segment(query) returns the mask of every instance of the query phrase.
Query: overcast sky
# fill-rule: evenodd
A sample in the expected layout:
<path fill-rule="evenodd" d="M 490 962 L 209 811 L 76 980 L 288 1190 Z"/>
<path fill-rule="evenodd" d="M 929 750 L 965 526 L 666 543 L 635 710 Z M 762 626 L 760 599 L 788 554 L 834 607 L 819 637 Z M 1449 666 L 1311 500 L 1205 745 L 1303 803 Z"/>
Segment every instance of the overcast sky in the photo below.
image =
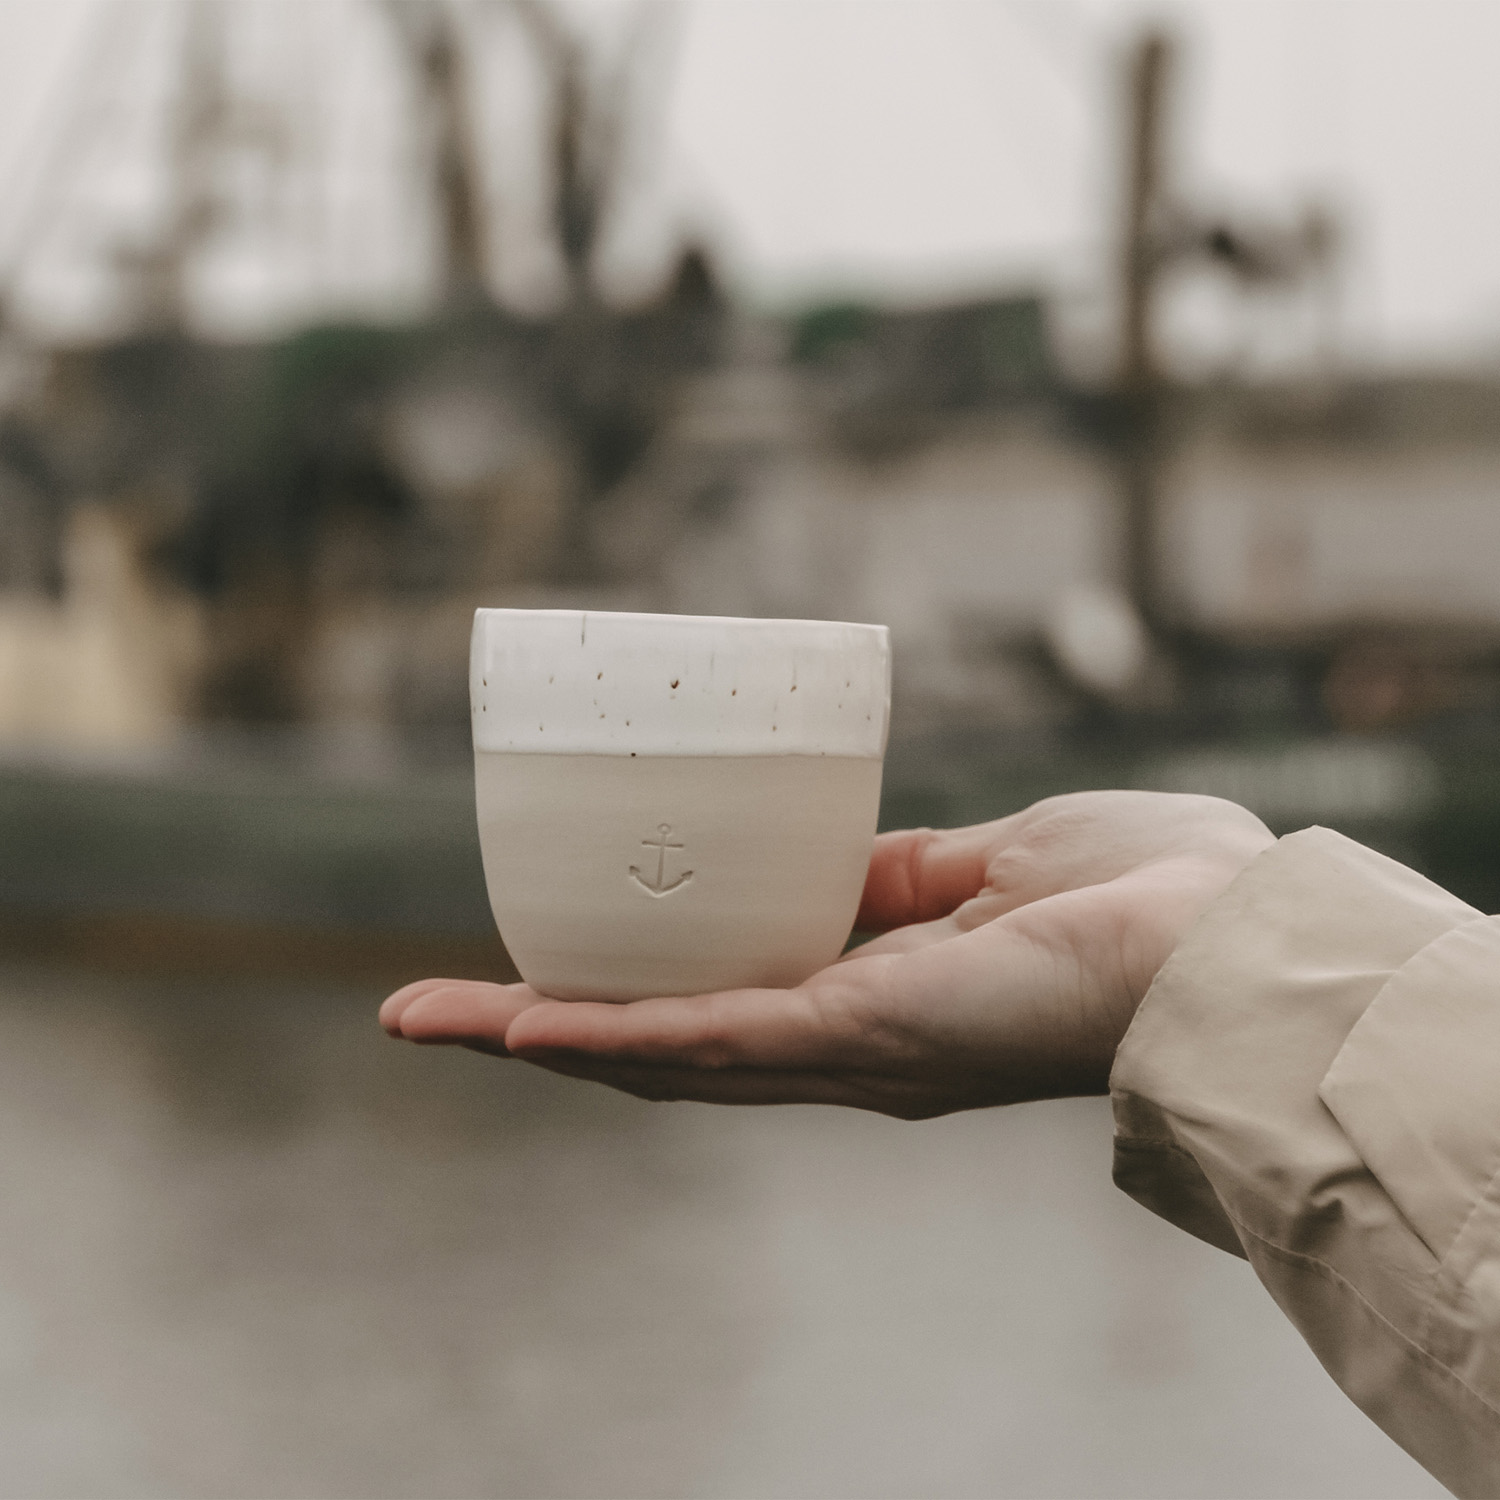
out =
<path fill-rule="evenodd" d="M 1500 356 L 1500 111 L 1500 2 L 1487 0 L 1038 0 L 688 0 L 657 74 L 639 192 L 616 261 L 641 276 L 685 228 L 718 242 L 738 286 L 772 302 L 846 290 L 920 298 L 1033 283 L 1064 290 L 1077 307 L 1103 307 L 1117 202 L 1121 52 L 1146 19 L 1166 20 L 1183 38 L 1174 170 L 1182 190 L 1204 203 L 1280 215 L 1314 198 L 1335 205 L 1349 231 L 1337 303 L 1338 335 L 1346 354 L 1401 361 Z M 389 87 L 370 82 L 390 60 L 358 0 L 259 0 L 262 32 L 297 21 L 303 40 L 270 72 L 295 75 L 330 120 L 342 96 L 343 178 L 365 184 L 362 228 L 351 218 L 312 270 L 243 265 L 222 301 L 242 323 L 286 317 L 300 298 L 359 302 L 410 294 L 420 234 L 369 185 L 395 150 Z M 35 165 L 81 42 L 123 0 L 11 0 L 0 5 L 0 181 L 12 184 L 0 210 L 0 246 L 36 196 Z M 1182 288 L 1172 315 L 1186 344 L 1217 350 L 1244 335 L 1237 302 L 1207 282 Z M 527 296 L 525 256 L 517 250 L 524 174 L 501 172 L 501 249 L 516 296 Z M 574 10 L 605 35 L 623 11 L 602 1 Z M 500 133 L 525 87 L 506 90 L 491 114 Z"/>

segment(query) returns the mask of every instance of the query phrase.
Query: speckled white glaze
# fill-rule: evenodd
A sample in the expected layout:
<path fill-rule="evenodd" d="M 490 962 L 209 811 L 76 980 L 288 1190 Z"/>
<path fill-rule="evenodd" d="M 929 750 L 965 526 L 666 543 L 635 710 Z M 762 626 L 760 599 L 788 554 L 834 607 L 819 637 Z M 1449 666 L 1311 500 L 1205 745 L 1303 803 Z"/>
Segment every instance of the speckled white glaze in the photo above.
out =
<path fill-rule="evenodd" d="M 885 750 L 889 709 L 889 636 L 884 626 L 828 622 L 541 610 L 477 610 L 471 645 L 470 686 L 475 749 L 489 751 L 603 754 L 832 754 L 880 758 Z"/>
<path fill-rule="evenodd" d="M 874 834 L 889 710 L 889 643 L 884 627 L 818 622 L 481 609 L 476 616 L 471 657 L 477 810 L 486 878 L 497 925 L 524 979 L 556 998 L 618 1000 L 737 987 L 793 985 L 836 958 L 854 921 Z"/>

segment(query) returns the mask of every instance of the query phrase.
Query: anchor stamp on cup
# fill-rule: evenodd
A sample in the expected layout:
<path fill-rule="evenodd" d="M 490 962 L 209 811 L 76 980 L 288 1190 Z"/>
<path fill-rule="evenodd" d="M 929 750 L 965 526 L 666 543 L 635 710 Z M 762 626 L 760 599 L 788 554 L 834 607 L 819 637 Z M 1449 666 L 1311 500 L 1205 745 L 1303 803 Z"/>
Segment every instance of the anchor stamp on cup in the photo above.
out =
<path fill-rule="evenodd" d="M 654 880 L 648 879 L 639 866 L 631 865 L 629 871 L 631 879 L 653 898 L 662 898 L 681 888 L 693 879 L 693 869 L 686 869 L 669 882 L 666 877 L 666 856 L 668 850 L 683 850 L 686 846 L 681 842 L 672 842 L 672 825 L 663 823 L 658 825 L 656 838 L 641 840 L 643 847 L 654 850 L 657 855 Z"/>

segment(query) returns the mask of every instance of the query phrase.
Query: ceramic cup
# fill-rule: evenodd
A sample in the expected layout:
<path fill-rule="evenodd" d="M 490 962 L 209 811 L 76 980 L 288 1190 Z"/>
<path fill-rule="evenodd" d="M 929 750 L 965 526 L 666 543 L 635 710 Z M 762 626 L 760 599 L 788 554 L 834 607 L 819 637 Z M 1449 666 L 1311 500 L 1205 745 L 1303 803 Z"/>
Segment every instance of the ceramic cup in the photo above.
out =
<path fill-rule="evenodd" d="M 890 655 L 886 627 L 843 623 L 541 610 L 480 609 L 476 614 L 471 645 L 471 693 L 478 821 L 489 899 L 503 939 L 524 980 L 546 995 L 562 999 L 621 1000 L 740 987 L 794 985 L 838 957 L 856 915 L 875 832 L 889 713 Z"/>

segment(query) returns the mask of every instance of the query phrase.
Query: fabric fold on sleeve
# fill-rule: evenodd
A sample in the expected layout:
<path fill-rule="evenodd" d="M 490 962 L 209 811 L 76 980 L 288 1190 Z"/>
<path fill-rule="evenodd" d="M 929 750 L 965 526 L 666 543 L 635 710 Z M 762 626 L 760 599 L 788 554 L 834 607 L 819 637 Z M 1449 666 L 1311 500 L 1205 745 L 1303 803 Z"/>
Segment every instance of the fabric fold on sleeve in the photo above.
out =
<path fill-rule="evenodd" d="M 1500 929 L 1500 918 L 1485 917 L 1460 926 L 1430 943 L 1391 978 L 1350 1031 L 1320 1087 L 1320 1097 L 1382 1185 L 1437 1259 L 1447 1258 L 1500 1171 Z"/>

